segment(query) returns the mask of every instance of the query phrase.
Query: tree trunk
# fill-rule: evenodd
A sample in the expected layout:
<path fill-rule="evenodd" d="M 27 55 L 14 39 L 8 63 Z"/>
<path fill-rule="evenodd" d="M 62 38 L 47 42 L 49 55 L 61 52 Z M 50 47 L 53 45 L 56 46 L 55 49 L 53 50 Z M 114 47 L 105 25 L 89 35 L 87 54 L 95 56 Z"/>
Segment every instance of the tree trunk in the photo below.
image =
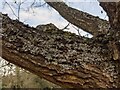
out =
<path fill-rule="evenodd" d="M 110 25 L 111 27 L 109 31 L 109 35 L 110 35 L 112 39 L 109 41 L 109 45 L 113 53 L 113 59 L 116 60 L 116 64 L 118 68 L 117 70 L 118 74 L 118 87 L 120 87 L 120 63 L 119 65 L 120 61 L 120 1 L 119 0 L 116 2 L 100 2 L 100 4 L 106 12 L 109 18 Z"/>
<path fill-rule="evenodd" d="M 2 38 L 0 42 L 2 42 L 2 55 L 1 57 L 8 61 L 29 71 L 37 75 L 50 81 L 63 87 L 76 88 L 106 88 L 119 87 L 119 78 L 118 74 L 119 68 L 119 60 L 114 60 L 112 53 L 114 53 L 114 50 L 109 48 L 110 44 L 106 41 L 99 39 L 102 37 L 96 38 L 98 37 L 90 39 L 84 37 L 80 37 L 72 33 L 59 30 L 57 27 L 52 24 L 42 25 L 40 25 L 36 28 L 30 27 L 16 20 L 12 20 L 6 15 L 0 14 L 0 17 L 2 17 Z M 115 47 L 117 52 L 118 50 L 119 52 L 119 46 Z M 118 52 L 117 55 L 119 55 Z"/>

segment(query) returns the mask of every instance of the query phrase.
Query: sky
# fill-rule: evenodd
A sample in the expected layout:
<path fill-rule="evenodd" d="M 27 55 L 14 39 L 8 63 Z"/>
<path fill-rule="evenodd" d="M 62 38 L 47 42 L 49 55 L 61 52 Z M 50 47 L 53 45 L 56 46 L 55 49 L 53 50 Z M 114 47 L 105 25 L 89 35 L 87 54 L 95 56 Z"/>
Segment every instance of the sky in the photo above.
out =
<path fill-rule="evenodd" d="M 65 19 L 60 16 L 59 13 L 52 8 L 47 5 L 42 6 L 42 7 L 31 9 L 28 11 L 30 12 L 26 11 L 28 6 L 32 4 L 30 3 L 34 1 L 32 0 L 25 0 L 24 4 L 21 6 L 22 8 L 20 12 L 20 21 L 24 22 L 25 24 L 29 24 L 31 26 L 35 27 L 40 24 L 44 24 L 53 23 L 59 28 L 61 29 L 65 27 L 68 23 Z M 108 19 L 105 12 L 103 10 L 99 5 L 100 4 L 96 1 L 98 0 L 74 0 L 74 3 L 73 0 L 65 0 L 68 6 L 70 6 L 82 11 L 89 13 L 95 16 L 98 16 L 103 19 Z M 12 13 L 10 8 L 7 4 L 3 9 L 4 4 L 4 0 L 0 0 L 0 12 L 7 13 L 12 19 L 16 19 L 15 15 Z M 78 34 L 77 30 L 74 28 L 75 26 L 71 24 L 70 25 L 68 28 L 70 28 L 70 29 L 66 31 L 70 31 L 70 32 Z M 12 7 L 15 12 L 17 11 L 16 6 L 14 6 L 14 2 L 12 2 L 16 0 L 8 0 L 6 1 L 8 2 L 12 5 L 13 5 Z M 92 36 L 88 34 L 81 30 L 80 31 L 81 35 L 86 35 L 90 37 Z M 44 2 L 44 0 L 36 0 L 38 3 L 39 5 L 40 3 L 43 4 Z M 100 12 L 103 11 L 103 13 Z M 24 0 L 22 0 L 23 2 Z M 18 1 L 20 0 L 17 0 Z M 42 2 L 39 2 L 40 1 Z"/>

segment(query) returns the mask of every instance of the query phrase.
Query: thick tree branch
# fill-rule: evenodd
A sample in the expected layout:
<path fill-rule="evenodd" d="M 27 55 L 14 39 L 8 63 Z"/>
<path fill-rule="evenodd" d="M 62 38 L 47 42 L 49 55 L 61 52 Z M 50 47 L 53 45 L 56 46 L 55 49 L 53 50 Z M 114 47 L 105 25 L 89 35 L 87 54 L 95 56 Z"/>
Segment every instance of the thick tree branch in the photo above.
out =
<path fill-rule="evenodd" d="M 119 47 L 117 46 L 120 45 L 120 41 L 119 43 L 120 39 L 120 1 L 118 0 L 118 2 L 100 2 L 101 7 L 103 7 L 103 8 L 106 12 L 109 18 L 110 26 L 111 27 L 109 31 L 110 31 L 109 34 L 109 36 L 110 34 L 112 38 L 109 44 L 110 44 L 113 49 L 114 53 L 114 57 L 113 55 L 115 61 L 116 60 L 120 60 L 120 54 L 119 56 L 120 50 L 120 49 L 115 49 Z M 97 0 L 99 1 L 101 0 Z M 112 41 L 112 45 L 111 43 Z M 116 51 L 116 55 L 115 53 Z"/>
<path fill-rule="evenodd" d="M 109 18 L 110 25 L 111 29 L 110 28 L 109 32 L 110 30 L 109 35 L 113 37 L 112 38 L 109 42 L 109 45 L 111 49 L 113 52 L 113 59 L 120 63 L 120 0 L 117 0 L 117 3 L 116 1 L 110 2 L 100 2 L 100 0 L 98 0 L 100 3 L 101 7 L 103 7 L 103 8 L 106 12 Z M 118 74 L 119 72 L 118 77 L 118 82 L 120 82 L 120 64 L 118 64 Z M 120 83 L 118 83 L 118 86 L 120 86 Z"/>
<path fill-rule="evenodd" d="M 96 88 L 102 87 L 103 88 L 117 87 L 117 83 L 118 83 L 117 79 L 118 75 L 116 71 L 114 70 L 117 70 L 115 65 L 116 65 L 111 59 L 109 55 L 109 51 L 106 45 L 105 44 L 93 42 L 93 40 L 85 38 L 80 37 L 74 34 L 60 30 L 52 24 L 44 25 L 39 25 L 36 30 L 36 28 L 32 28 L 17 21 L 12 20 L 6 16 L 1 14 L 0 17 L 2 17 L 3 18 L 2 23 L 2 31 L 3 29 L 2 37 L 3 35 L 2 40 L 0 40 L 1 43 L 2 41 L 2 58 L 12 63 L 32 72 L 37 75 L 46 79 L 63 87 L 78 87 L 85 88 L 89 87 Z"/>
<path fill-rule="evenodd" d="M 57 11 L 59 12 L 59 14 L 69 22 L 78 27 L 89 33 L 90 33 L 95 36 L 97 36 L 99 34 L 106 34 L 109 28 L 109 23 L 105 20 L 103 20 L 98 17 L 93 16 L 89 14 L 78 10 L 68 6 L 63 2 L 47 2 L 47 0 L 45 0 L 47 3 L 48 4 L 52 7 Z"/>
<path fill-rule="evenodd" d="M 120 1 L 118 2 L 100 2 L 100 4 L 106 12 L 109 18 L 110 24 L 112 29 L 117 30 L 115 29 L 120 29 Z M 100 0 L 98 0 L 98 1 L 99 1 Z"/>

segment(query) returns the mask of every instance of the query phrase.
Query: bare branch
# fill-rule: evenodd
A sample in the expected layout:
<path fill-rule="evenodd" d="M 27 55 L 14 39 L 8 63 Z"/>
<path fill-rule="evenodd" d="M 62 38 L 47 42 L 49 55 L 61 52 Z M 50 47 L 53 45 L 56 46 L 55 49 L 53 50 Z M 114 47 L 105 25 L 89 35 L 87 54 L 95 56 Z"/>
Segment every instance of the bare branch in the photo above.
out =
<path fill-rule="evenodd" d="M 29 27 L 25 25 L 24 24 L 14 20 L 14 21 L 9 18 L 8 17 L 3 15 L 3 24 L 2 22 L 3 28 L 2 26 L 3 32 L 3 36 L 2 41 L 0 40 L 2 43 L 2 58 L 29 71 L 39 76 L 59 85 L 65 87 L 70 87 L 87 88 L 91 87 L 96 88 L 101 88 L 99 87 L 106 88 L 111 88 L 117 86 L 116 82 L 118 82 L 117 79 L 118 75 L 116 71 L 114 70 L 117 70 L 114 62 L 110 61 L 111 59 L 108 52 L 110 52 L 105 44 L 93 42 L 92 40 L 88 38 L 84 38 L 83 36 L 80 40 L 78 36 L 69 32 L 62 31 L 55 27 L 54 28 L 48 25 L 45 26 L 38 29 Z M 116 78 L 114 80 L 113 78 L 116 74 Z M 111 82 L 115 82 L 116 83 L 111 83 Z"/>
<path fill-rule="evenodd" d="M 41 7 L 47 4 L 46 2 L 45 3 L 38 5 L 33 6 L 35 7 Z"/>
<path fill-rule="evenodd" d="M 112 29 L 113 27 L 114 30 L 119 29 L 120 29 L 120 1 L 118 2 L 100 2 L 100 6 L 105 10 L 109 18 L 110 24 Z M 97 0 L 99 1 L 101 0 Z"/>
<path fill-rule="evenodd" d="M 61 30 L 70 29 L 67 27 L 71 24 L 69 22 L 63 29 L 59 29 Z"/>
<path fill-rule="evenodd" d="M 4 0 L 7 5 L 8 5 L 12 12 L 15 17 L 18 18 L 18 17 L 13 9 L 9 3 L 5 0 Z"/>
<path fill-rule="evenodd" d="M 69 22 L 78 27 L 89 33 L 90 33 L 95 36 L 99 34 L 106 34 L 107 32 L 109 27 L 109 23 L 105 20 L 99 19 L 101 18 L 96 17 L 84 12 L 78 10 L 71 7 L 70 7 L 63 2 L 47 2 L 47 0 L 45 0 L 47 3 L 48 4 L 52 7 L 59 12 L 59 14 Z"/>
<path fill-rule="evenodd" d="M 76 28 L 75 26 L 72 26 L 73 28 L 77 30 L 79 36 L 81 36 L 79 29 L 80 28 Z"/>
<path fill-rule="evenodd" d="M 10 63 L 7 63 L 7 64 L 0 66 L 0 68 L 2 68 L 6 66 L 10 65 Z"/>

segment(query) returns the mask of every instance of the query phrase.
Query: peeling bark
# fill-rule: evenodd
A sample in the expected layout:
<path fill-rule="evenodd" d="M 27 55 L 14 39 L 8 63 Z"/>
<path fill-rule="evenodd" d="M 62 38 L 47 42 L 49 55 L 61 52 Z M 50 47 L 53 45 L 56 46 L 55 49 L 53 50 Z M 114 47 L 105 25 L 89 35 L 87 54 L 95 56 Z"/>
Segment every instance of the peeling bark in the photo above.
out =
<path fill-rule="evenodd" d="M 11 20 L 8 16 L 1 14 L 0 17 L 2 17 L 2 38 L 0 42 L 2 42 L 2 58 L 31 72 L 37 75 L 50 81 L 63 87 L 86 88 L 107 88 L 118 87 L 119 80 L 118 73 L 118 62 L 117 64 L 109 54 L 110 50 L 107 44 L 102 43 L 97 41 L 97 42 L 93 39 L 86 38 L 84 37 L 80 37 L 72 33 L 63 31 L 58 29 L 57 27 L 52 24 L 42 25 L 37 26 L 37 28 L 33 28 L 26 25 L 20 22 L 15 20 Z"/>

